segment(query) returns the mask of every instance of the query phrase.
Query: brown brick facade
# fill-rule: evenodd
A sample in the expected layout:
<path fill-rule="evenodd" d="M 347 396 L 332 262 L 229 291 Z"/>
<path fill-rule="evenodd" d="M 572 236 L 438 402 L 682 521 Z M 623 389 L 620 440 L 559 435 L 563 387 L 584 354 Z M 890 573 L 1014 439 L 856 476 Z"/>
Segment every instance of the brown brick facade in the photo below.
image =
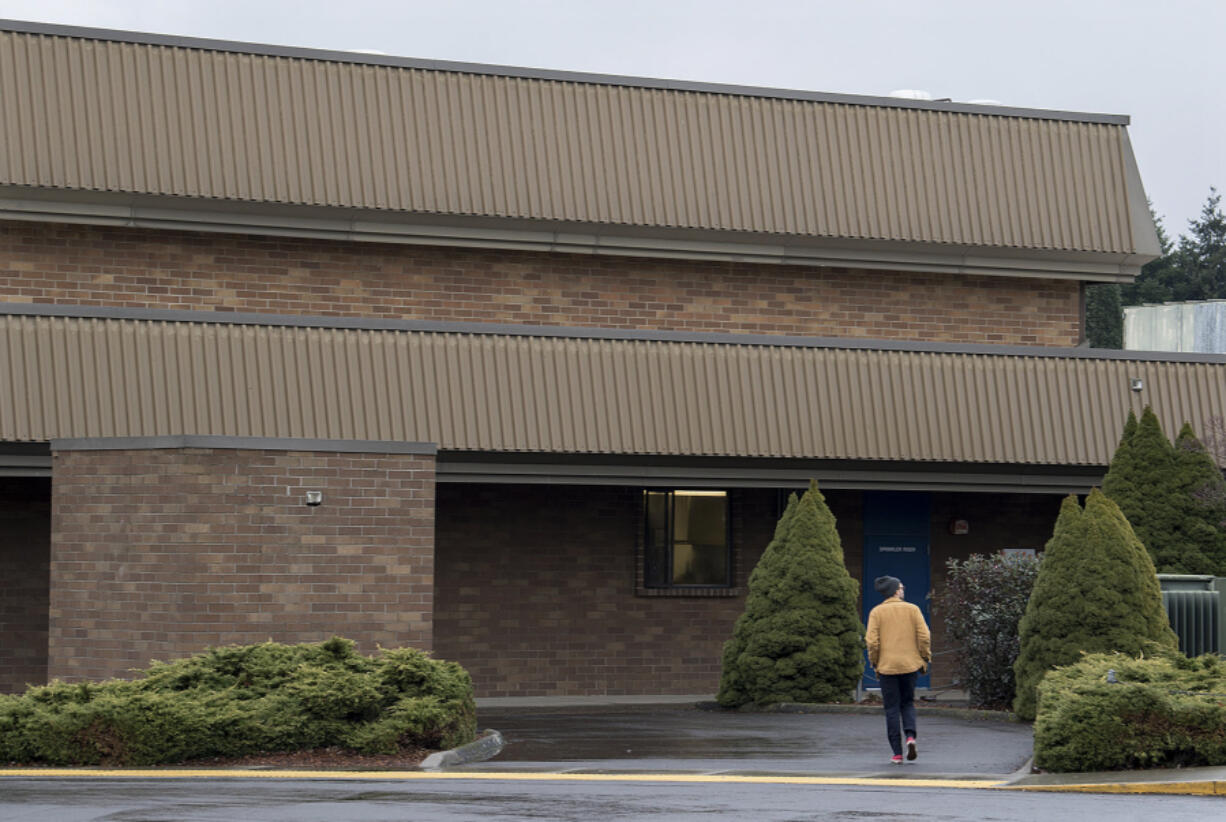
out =
<path fill-rule="evenodd" d="M 641 526 L 641 489 L 562 486 L 462 486 L 439 485 L 437 544 L 436 651 L 440 657 L 460 661 L 473 676 L 478 697 L 558 695 L 713 694 L 718 686 L 722 645 L 744 607 L 744 584 L 775 529 L 778 496 L 772 490 L 734 491 L 730 497 L 736 596 L 643 596 L 636 593 L 639 530 Z M 860 553 L 858 545 L 848 544 L 847 563 L 857 575 Z M 830 499 L 836 516 L 856 499 L 845 495 Z"/>
<path fill-rule="evenodd" d="M 436 526 L 433 457 L 180 448 L 176 450 L 60 452 L 55 459 L 50 531 L 41 553 L 0 552 L 0 571 L 10 580 L 0 614 L 14 637 L 0 639 L 0 690 L 55 675 L 73 679 L 109 676 L 216 644 L 277 640 L 312 641 L 342 633 L 373 651 L 375 644 L 433 646 L 440 657 L 461 661 L 474 676 L 479 696 L 713 693 L 718 683 L 720 649 L 744 605 L 743 589 L 735 596 L 647 596 L 637 589 L 641 492 L 633 488 L 441 485 Z M 1079 284 L 1066 281 L 514 252 L 0 221 L 0 302 L 211 311 L 341 317 L 1058 346 L 1080 342 Z M 938 495 L 934 497 L 933 583 L 940 583 L 946 557 L 1042 540 L 1051 523 L 1023 496 L 998 506 L 996 495 Z M 737 580 L 741 587 L 773 532 L 778 499 L 773 491 L 736 491 L 732 509 Z M 847 566 L 858 578 L 862 561 L 861 494 L 827 493 L 843 534 Z M 944 537 L 937 521 L 955 509 L 986 525 L 967 539 Z M 309 509 L 300 498 L 308 487 L 324 491 L 324 505 Z M 946 656 L 934 670 L 934 685 L 953 677 Z M 38 507 L 20 525 L 36 544 Z"/>
<path fill-rule="evenodd" d="M 59 451 L 53 457 L 51 588 L 49 638 L 49 676 L 73 680 L 123 675 L 156 659 L 178 658 L 217 644 L 319 641 L 335 634 L 353 638 L 368 653 L 377 645 L 431 647 L 433 599 L 434 457 L 413 455 L 186 448 L 161 450 Z M 322 491 L 322 505 L 304 505 L 305 490 Z"/>
<path fill-rule="evenodd" d="M 0 478 L 0 693 L 20 692 L 29 684 L 43 684 L 47 678 L 50 518 L 50 480 L 43 478 Z"/>
<path fill-rule="evenodd" d="M 640 489 L 530 486 L 441 486 L 438 493 L 436 620 L 436 652 L 440 657 L 459 661 L 472 673 L 478 697 L 557 695 L 708 693 L 719 679 L 719 645 L 744 604 L 742 597 L 636 597 L 636 552 L 642 496 Z M 734 553 L 736 579 L 742 583 L 761 550 L 765 517 L 754 516 L 758 538 L 741 537 Z M 734 523 L 746 519 L 745 508 L 732 501 Z"/>
<path fill-rule="evenodd" d="M 640 596 L 635 589 L 642 492 L 638 489 L 525 486 L 455 486 L 439 486 L 435 648 L 440 657 L 460 661 L 473 676 L 479 697 L 562 695 L 713 694 L 718 686 L 721 650 L 744 606 L 744 583 L 773 533 L 778 503 L 777 491 L 736 490 L 731 499 L 737 595 L 732 597 Z M 934 587 L 942 582 L 946 559 L 1012 547 L 1043 547 L 1060 501 L 1055 496 L 934 493 L 931 548 Z M 848 571 L 859 581 L 863 563 L 862 492 L 833 489 L 824 493 L 838 524 Z M 935 660 L 932 687 L 948 686 L 956 675 L 956 652 L 945 639 L 939 613 L 933 616 Z M 971 534 L 953 537 L 945 527 L 954 516 L 971 521 Z"/>
<path fill-rule="evenodd" d="M 17 303 L 44 303 L 471 322 L 484 322 L 626 329 L 799 335 L 945 342 L 1069 346 L 1080 342 L 1079 285 L 1070 281 L 872 271 L 460 249 L 0 221 L 0 300 Z"/>

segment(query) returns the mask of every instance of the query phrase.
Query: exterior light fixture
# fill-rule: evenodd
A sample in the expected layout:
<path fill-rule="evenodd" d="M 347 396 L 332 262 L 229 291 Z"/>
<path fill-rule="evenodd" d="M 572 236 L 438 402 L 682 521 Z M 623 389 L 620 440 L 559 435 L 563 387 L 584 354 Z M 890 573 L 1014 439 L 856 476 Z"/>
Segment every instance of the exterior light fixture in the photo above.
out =
<path fill-rule="evenodd" d="M 305 504 L 312 507 L 321 505 L 322 501 L 322 491 L 307 491 L 305 494 Z"/>
<path fill-rule="evenodd" d="M 1136 377 L 1130 378 L 1130 387 L 1133 392 L 1139 392 L 1143 390 L 1144 386 L 1144 382 L 1142 378 Z"/>

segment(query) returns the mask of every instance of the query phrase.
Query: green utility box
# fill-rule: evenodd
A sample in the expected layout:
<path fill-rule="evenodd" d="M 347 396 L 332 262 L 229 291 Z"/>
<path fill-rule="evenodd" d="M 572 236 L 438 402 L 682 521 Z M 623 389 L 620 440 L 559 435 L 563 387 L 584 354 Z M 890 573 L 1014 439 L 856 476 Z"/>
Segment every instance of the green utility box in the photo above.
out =
<path fill-rule="evenodd" d="M 1158 574 L 1163 600 L 1171 626 L 1179 638 L 1180 651 L 1191 658 L 1210 652 L 1226 656 L 1226 578 L 1209 576 Z"/>

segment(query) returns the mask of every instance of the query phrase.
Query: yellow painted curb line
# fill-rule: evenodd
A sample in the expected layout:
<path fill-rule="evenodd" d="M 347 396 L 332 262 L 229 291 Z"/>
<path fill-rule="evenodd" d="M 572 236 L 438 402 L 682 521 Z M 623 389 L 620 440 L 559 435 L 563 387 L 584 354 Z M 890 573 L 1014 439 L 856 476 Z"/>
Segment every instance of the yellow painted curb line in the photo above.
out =
<path fill-rule="evenodd" d="M 1144 782 L 1122 783 L 1096 783 L 1061 785 L 1028 785 L 1008 786 L 1009 790 L 1125 794 L 1158 794 L 1171 795 L 1226 796 L 1226 782 L 1216 781 L 1190 781 L 1186 782 Z"/>
<path fill-rule="evenodd" d="M 12 768 L 0 770 L 0 778 L 45 777 L 121 779 L 247 779 L 365 780 L 371 781 L 446 780 L 678 783 L 772 784 L 1002 790 L 1013 791 L 1226 796 L 1226 781 L 1210 781 L 1107 783 L 1013 785 L 998 780 L 793 776 L 721 774 L 631 774 L 554 772 L 360 771 L 173 769 Z"/>
<path fill-rule="evenodd" d="M 364 771 L 153 769 L 101 769 L 30 768 L 26 769 L 0 769 L 0 777 L 40 777 L 173 779 L 188 778 L 237 779 L 411 780 L 459 780 L 707 783 L 724 783 L 916 787 L 974 789 L 1000 788 L 1006 783 L 998 781 L 954 779 L 763 776 L 727 774 L 619 774 L 478 772 Z"/>

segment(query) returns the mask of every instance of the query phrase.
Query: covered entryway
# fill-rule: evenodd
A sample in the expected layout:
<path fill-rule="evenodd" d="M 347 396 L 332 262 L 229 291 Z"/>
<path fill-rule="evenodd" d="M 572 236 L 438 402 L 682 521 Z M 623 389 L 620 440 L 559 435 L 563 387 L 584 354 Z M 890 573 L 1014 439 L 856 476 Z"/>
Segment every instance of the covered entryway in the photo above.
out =
<path fill-rule="evenodd" d="M 30 684 L 41 684 L 47 681 L 51 508 L 50 458 L 46 446 L 37 444 L 2 444 L 0 448 L 0 693 L 19 692 Z"/>
<path fill-rule="evenodd" d="M 787 494 L 804 486 L 799 483 L 756 488 L 726 484 L 732 576 L 728 587 L 647 586 L 642 547 L 649 490 L 681 471 L 641 468 L 615 485 L 607 470 L 603 483 L 569 481 L 556 474 L 548 481 L 528 482 L 529 469 L 521 465 L 517 483 L 507 461 L 501 483 L 492 481 L 495 468 L 487 461 L 480 482 L 459 483 L 457 461 L 441 462 L 436 515 L 435 654 L 461 663 L 472 675 L 480 698 L 652 694 L 713 694 L 718 686 L 722 648 L 744 607 L 749 575 L 769 542 Z M 942 584 L 946 560 L 1008 548 L 1041 549 L 1049 538 L 1062 496 L 1061 490 L 973 492 L 965 491 L 884 492 L 843 487 L 846 478 L 821 488 L 840 530 L 846 565 L 853 576 L 864 579 L 864 547 L 883 537 L 880 509 L 898 496 L 921 502 L 909 510 L 924 521 L 906 520 L 911 533 L 922 528 L 923 554 L 910 558 L 920 564 L 915 571 L 933 586 Z M 948 685 L 954 677 L 955 655 L 943 636 L 940 614 L 933 614 L 934 644 L 941 653 L 931 675 L 931 688 Z M 673 478 L 677 488 L 694 487 L 703 481 L 694 474 L 684 479 Z M 947 525 L 954 520 L 967 523 L 966 533 L 954 533 Z M 925 590 L 912 596 L 928 613 Z M 477 463 L 467 464 L 472 477 L 477 475 Z M 865 603 L 880 601 L 872 592 Z"/>

